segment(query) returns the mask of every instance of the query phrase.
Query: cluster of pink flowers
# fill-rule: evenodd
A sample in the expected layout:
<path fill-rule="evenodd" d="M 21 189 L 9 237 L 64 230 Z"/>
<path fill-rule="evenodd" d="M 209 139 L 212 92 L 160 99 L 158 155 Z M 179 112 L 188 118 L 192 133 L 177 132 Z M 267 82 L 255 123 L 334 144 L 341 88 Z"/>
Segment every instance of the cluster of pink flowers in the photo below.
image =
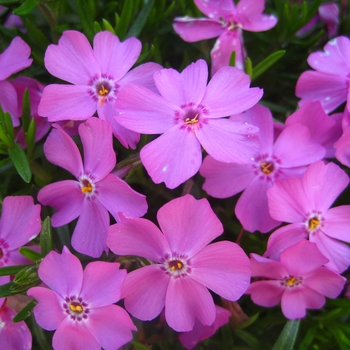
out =
<path fill-rule="evenodd" d="M 230 313 L 215 303 L 210 291 L 229 301 L 236 301 L 246 292 L 258 306 L 272 307 L 280 303 L 286 319 L 304 318 L 307 309 L 322 309 L 326 298 L 337 298 L 342 291 L 346 280 L 341 274 L 350 266 L 350 205 L 331 206 L 349 184 L 348 174 L 329 159 L 336 157 L 344 166 L 350 166 L 350 106 L 348 102 L 350 71 L 350 40 L 344 36 L 331 39 L 321 52 L 312 53 L 307 61 L 313 69 L 302 74 L 296 84 L 296 96 L 300 97 L 300 108 L 286 119 L 284 124 L 274 123 L 271 110 L 258 104 L 264 93 L 260 88 L 250 88 L 250 78 L 244 71 L 245 53 L 242 30 L 261 31 L 271 29 L 278 22 L 274 16 L 263 14 L 265 1 L 241 0 L 236 6 L 232 0 L 195 0 L 196 5 L 208 18 L 175 18 L 174 29 L 185 40 L 191 42 L 220 36 L 211 52 L 212 65 L 210 81 L 207 63 L 201 59 L 189 65 L 181 72 L 149 62 L 132 69 L 141 52 L 141 42 L 133 37 L 121 42 L 117 36 L 106 30 L 95 35 L 92 46 L 82 32 L 65 31 L 57 44 L 47 47 L 45 65 L 50 74 L 69 83 L 44 85 L 22 76 L 8 82 L 9 76 L 31 65 L 29 46 L 18 36 L 0 56 L 0 103 L 4 111 L 10 113 L 14 127 L 20 126 L 21 102 L 25 87 L 29 90 L 33 117 L 37 120 L 37 141 L 51 129 L 44 144 L 44 152 L 48 161 L 72 174 L 74 178 L 50 183 L 40 189 L 36 198 L 41 205 L 53 207 L 52 227 L 61 227 L 77 219 L 70 243 L 76 252 L 95 258 L 111 251 L 118 256 L 142 257 L 145 265 L 128 273 L 118 262 L 93 261 L 84 268 L 78 258 L 65 247 L 62 253 L 51 251 L 40 263 L 38 274 L 43 284 L 29 289 L 27 294 L 38 301 L 34 314 L 37 322 L 44 330 L 55 331 L 53 342 L 54 349 L 117 349 L 131 340 L 136 327 L 127 312 L 139 320 L 152 320 L 164 312 L 166 324 L 181 334 L 179 339 L 187 349 L 192 349 L 197 342 L 210 336 L 229 319 Z M 158 225 L 142 217 L 148 210 L 147 199 L 114 173 L 117 159 L 113 143 L 118 142 L 126 148 L 136 149 L 141 134 L 160 135 L 141 148 L 140 160 L 153 182 L 174 189 L 198 173 L 204 178 L 203 188 L 211 197 L 226 198 L 242 192 L 233 211 L 245 231 L 270 233 L 265 254 L 252 253 L 250 259 L 238 244 L 225 240 L 214 241 L 225 231 L 206 198 L 198 199 L 188 194 L 170 201 L 157 210 Z M 41 233 L 40 208 L 29 195 L 4 198 L 0 226 L 0 266 L 9 266 L 29 263 L 17 250 Z M 24 322 L 12 325 L 14 311 L 7 305 L 8 299 L 0 299 L 1 343 L 8 348 L 22 344 L 24 349 L 31 349 L 31 335 Z M 236 67 L 228 67 L 232 51 L 236 51 Z M 328 115 L 344 103 L 344 113 Z M 16 140 L 25 147 L 23 132 L 19 131 Z M 124 298 L 125 309 L 114 304 Z M 1 278 L 0 284 L 8 283 L 10 278 Z M 203 150 L 208 154 L 202 161 Z"/>

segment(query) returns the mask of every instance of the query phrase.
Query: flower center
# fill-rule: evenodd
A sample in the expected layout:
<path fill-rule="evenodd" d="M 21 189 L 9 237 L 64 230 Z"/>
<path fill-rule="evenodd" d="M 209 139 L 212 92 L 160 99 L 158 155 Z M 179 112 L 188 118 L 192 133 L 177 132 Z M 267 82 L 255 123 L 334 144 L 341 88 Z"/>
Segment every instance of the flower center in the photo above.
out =
<path fill-rule="evenodd" d="M 82 193 L 87 196 L 91 196 L 94 194 L 95 190 L 95 185 L 91 179 L 85 175 L 83 175 L 80 179 L 80 188 Z"/>
<path fill-rule="evenodd" d="M 162 268 L 166 273 L 167 274 L 176 278 L 182 277 L 186 276 L 191 272 L 190 263 L 187 258 L 188 257 L 182 256 L 178 256 L 180 255 L 174 253 L 172 257 L 168 256 L 165 257 Z"/>
<path fill-rule="evenodd" d="M 105 87 L 102 83 L 101 86 L 98 90 L 98 94 L 102 97 L 104 97 L 108 95 L 109 94 L 109 90 L 105 88 Z"/>
<path fill-rule="evenodd" d="M 108 76 L 104 74 L 101 76 L 96 76 L 90 80 L 89 84 L 91 87 L 89 93 L 94 100 L 99 103 L 98 104 L 101 108 L 106 101 L 110 101 L 115 99 L 119 86 L 114 80 L 113 77 Z"/>
<path fill-rule="evenodd" d="M 260 162 L 260 169 L 263 173 L 268 175 L 272 173 L 275 169 L 273 162 L 269 161 L 262 161 L 264 162 Z"/>
<path fill-rule="evenodd" d="M 199 122 L 198 117 L 199 119 L 199 113 L 195 111 L 189 111 L 185 114 L 184 118 L 185 124 L 190 125 L 191 125 L 195 124 Z"/>
<path fill-rule="evenodd" d="M 168 263 L 168 267 L 169 267 L 171 271 L 181 271 L 183 269 L 184 265 L 180 260 L 174 260 L 169 262 Z"/>
<path fill-rule="evenodd" d="M 10 253 L 8 250 L 9 247 L 7 242 L 2 239 L 0 239 L 0 267 L 7 266 L 7 265 L 9 261 Z"/>
<path fill-rule="evenodd" d="M 87 180 L 83 180 L 83 187 L 81 189 L 82 193 L 86 194 L 87 193 L 91 193 L 93 189 L 91 183 Z"/>
<path fill-rule="evenodd" d="M 307 219 L 305 223 L 306 230 L 310 233 L 313 233 L 319 230 L 323 223 L 323 220 L 320 213 L 312 213 Z"/>
<path fill-rule="evenodd" d="M 302 279 L 303 278 L 299 277 L 290 276 L 283 279 L 282 285 L 289 287 L 293 287 L 298 285 L 302 283 Z"/>
<path fill-rule="evenodd" d="M 89 307 L 88 309 L 88 304 L 83 301 L 81 297 L 77 298 L 74 296 L 70 296 L 72 297 L 67 297 L 65 298 L 65 302 L 63 305 L 66 314 L 70 316 L 71 319 L 75 321 L 75 320 L 80 321 L 84 319 L 87 319 L 90 312 Z"/>
<path fill-rule="evenodd" d="M 313 218 L 310 218 L 308 222 L 308 226 L 311 231 L 314 231 L 319 227 L 321 222 L 320 222 L 319 218 L 315 217 L 311 217 Z"/>

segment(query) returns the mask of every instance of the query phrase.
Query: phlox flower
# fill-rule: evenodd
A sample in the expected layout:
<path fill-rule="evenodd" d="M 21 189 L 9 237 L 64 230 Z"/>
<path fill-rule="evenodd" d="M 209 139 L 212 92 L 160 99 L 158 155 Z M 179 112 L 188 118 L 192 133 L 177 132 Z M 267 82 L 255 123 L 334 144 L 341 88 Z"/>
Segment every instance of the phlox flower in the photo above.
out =
<path fill-rule="evenodd" d="M 0 349 L 23 350 L 32 350 L 32 338 L 31 333 L 28 327 L 24 321 L 18 322 L 17 323 L 13 322 L 13 319 L 18 313 L 8 306 L 8 301 L 13 297 L 8 298 L 0 298 Z M 0 285 L 10 282 L 10 276 L 0 276 Z"/>
<path fill-rule="evenodd" d="M 214 323 L 209 326 L 202 325 L 197 319 L 192 331 L 184 332 L 179 335 L 179 339 L 184 347 L 188 350 L 194 349 L 197 344 L 201 341 L 207 339 L 213 335 L 214 335 L 217 330 L 222 326 L 227 323 L 231 315 L 229 311 L 219 306 L 215 305 L 216 311 L 216 317 Z"/>
<path fill-rule="evenodd" d="M 91 117 L 96 111 L 99 117 L 106 120 L 112 124 L 114 136 L 126 147 L 135 148 L 140 135 L 125 129 L 113 119 L 115 101 L 119 92 L 126 83 L 135 82 L 150 88 L 154 86 L 152 77 L 153 73 L 161 68 L 159 64 L 151 63 L 143 64 L 128 72 L 138 59 L 141 51 L 141 44 L 139 40 L 133 37 L 121 42 L 117 36 L 108 31 L 100 32 L 95 35 L 92 49 L 88 40 L 82 33 L 70 30 L 64 32 L 57 45 L 49 45 L 45 55 L 45 66 L 52 75 L 74 85 L 56 84 L 50 84 L 44 89 L 41 101 L 38 108 L 39 115 L 47 117 L 49 121 L 72 120 L 85 120 Z"/>
<path fill-rule="evenodd" d="M 297 82 L 296 87 L 296 96 L 302 98 L 299 102 L 300 105 L 304 104 L 307 100 L 320 101 L 327 114 L 334 110 L 348 99 L 349 90 L 350 68 L 350 42 L 348 38 L 343 36 L 339 36 L 329 41 L 324 48 L 324 52 L 317 52 L 310 54 L 307 60 L 309 65 L 315 70 L 313 71 L 309 70 L 302 73 Z M 347 105 L 348 110 L 350 111 L 350 106 Z"/>
<path fill-rule="evenodd" d="M 133 271 L 127 275 L 123 286 L 122 295 L 125 299 L 125 308 L 134 316 L 142 320 L 151 320 L 158 316 L 165 306 L 165 319 L 169 326 L 175 330 L 180 332 L 192 330 L 197 320 L 206 327 L 214 323 L 216 316 L 215 306 L 211 295 L 207 288 L 228 300 L 236 301 L 243 294 L 249 285 L 250 279 L 249 259 L 237 244 L 228 241 L 224 241 L 208 244 L 222 233 L 223 229 L 221 222 L 215 215 L 206 199 L 195 200 L 191 195 L 186 195 L 169 202 L 159 209 L 157 216 L 158 222 L 162 231 L 150 221 L 142 218 L 125 218 L 120 222 L 110 227 L 108 238 L 108 246 L 115 253 L 121 255 L 134 255 L 143 257 L 155 263 Z"/>
<path fill-rule="evenodd" d="M 144 196 L 131 189 L 129 185 L 111 172 L 116 164 L 116 158 L 112 142 L 112 132 L 110 124 L 97 118 L 91 118 L 79 126 L 79 133 L 84 151 L 84 163 L 76 145 L 70 136 L 58 125 L 54 125 L 54 129 L 48 137 L 44 145 L 44 152 L 49 161 L 67 170 L 76 177 L 76 180 L 65 180 L 50 184 L 41 189 L 38 194 L 38 199 L 42 204 L 51 206 L 58 211 L 52 217 L 52 225 L 56 227 L 64 225 L 79 217 L 78 221 L 72 236 L 72 246 L 79 252 L 94 257 L 98 257 L 102 254 L 103 250 L 107 250 L 106 239 L 110 220 L 108 212 L 117 220 L 119 220 L 118 213 L 121 212 L 129 216 L 142 216 L 147 210 L 147 203 Z"/>
<path fill-rule="evenodd" d="M 15 89 L 9 82 L 5 80 L 13 74 L 18 72 L 31 65 L 32 59 L 28 58 L 31 52 L 30 47 L 19 37 L 15 37 L 11 42 L 9 46 L 0 56 L 0 101 L 3 111 L 7 112 L 11 115 L 13 126 L 19 126 L 19 117 L 21 114 L 18 108 L 17 98 L 17 94 Z"/>
<path fill-rule="evenodd" d="M 285 317 L 289 319 L 297 319 L 305 317 L 306 313 L 306 309 L 319 309 L 323 307 L 325 303 L 325 297 L 332 298 L 336 298 L 341 292 L 344 286 L 346 279 L 335 272 L 330 270 L 323 266 L 328 260 L 325 256 L 321 254 L 317 248 L 316 244 L 305 240 L 303 240 L 283 251 L 277 261 L 271 260 L 256 254 L 251 254 L 251 260 L 252 277 L 264 278 L 265 280 L 253 281 L 247 291 L 250 295 L 253 302 L 264 307 L 272 307 L 280 303 L 282 311 Z"/>
<path fill-rule="evenodd" d="M 184 40 L 188 42 L 193 42 L 218 37 L 218 38 L 211 52 L 212 64 L 212 76 L 218 69 L 229 65 L 231 55 L 234 50 L 236 54 L 236 67 L 243 70 L 245 58 L 242 30 L 257 32 L 269 30 L 276 25 L 277 20 L 276 16 L 263 14 L 265 6 L 265 0 L 240 0 L 237 5 L 231 0 L 193 0 L 201 12 L 210 18 L 203 18 L 179 17 L 175 18 L 173 26 L 175 31 Z"/>
<path fill-rule="evenodd" d="M 348 166 L 346 167 L 350 167 L 350 113 L 349 111 L 346 107 L 345 109 L 342 116 L 342 122 L 343 132 L 341 136 L 339 138 L 334 144 L 335 152 L 335 156 L 342 164 Z"/>
<path fill-rule="evenodd" d="M 7 266 L 19 265 L 28 263 L 28 261 L 23 255 L 19 253 L 18 249 L 37 236 L 41 230 L 41 220 L 40 216 L 41 206 L 37 204 L 35 205 L 31 196 L 7 196 L 2 203 L 2 213 L 0 221 L 0 267 Z"/>
<path fill-rule="evenodd" d="M 267 198 L 267 191 L 274 183 L 278 179 L 300 176 L 306 169 L 307 165 L 320 159 L 324 156 L 325 150 L 321 145 L 311 139 L 311 133 L 307 127 L 299 123 L 292 123 L 284 128 L 275 140 L 273 119 L 270 111 L 265 107 L 257 105 L 241 115 L 231 117 L 238 118 L 259 127 L 259 148 L 253 157 L 253 161 L 249 164 L 222 163 L 209 156 L 204 159 L 200 172 L 205 179 L 203 188 L 209 195 L 219 198 L 226 198 L 234 195 L 244 190 L 235 207 L 235 213 L 245 230 L 252 232 L 257 230 L 263 233 L 267 232 L 279 225 L 281 221 L 271 217 L 268 207 Z"/>
<path fill-rule="evenodd" d="M 207 85 L 208 69 L 205 60 L 199 60 L 187 67 L 180 73 L 173 69 L 162 69 L 154 74 L 154 80 L 160 95 L 153 92 L 137 84 L 129 84 L 119 93 L 116 105 L 119 114 L 115 117 L 121 125 L 136 132 L 147 134 L 163 134 L 142 148 L 140 154 L 141 161 L 154 182 L 159 183 L 164 182 L 168 188 L 175 188 L 195 174 L 199 169 L 202 162 L 202 155 L 201 146 L 216 159 L 225 162 L 248 163 L 256 150 L 257 144 L 254 134 L 258 131 L 254 126 L 240 122 L 234 122 L 222 117 L 241 112 L 256 104 L 262 96 L 262 90 L 257 88 L 249 88 L 250 82 L 249 76 L 238 69 L 233 67 L 224 67 L 217 72 Z"/>
<path fill-rule="evenodd" d="M 344 205 L 333 208 L 329 208 L 335 200 L 347 186 L 349 182 L 349 177 L 340 167 L 333 163 L 326 164 L 320 161 L 309 166 L 302 178 L 293 178 L 276 181 L 273 187 L 268 190 L 268 203 L 271 216 L 275 219 L 292 224 L 281 227 L 273 232 L 268 241 L 267 251 L 263 255 L 276 259 L 283 250 L 303 239 L 308 239 L 316 244 L 321 253 L 329 260 L 327 267 L 342 273 L 350 264 L 350 248 L 345 242 L 350 242 L 350 205 Z"/>
<path fill-rule="evenodd" d="M 52 250 L 40 264 L 38 271 L 39 278 L 45 283 L 47 287 L 34 287 L 29 289 L 27 293 L 39 302 L 34 309 L 34 315 L 37 322 L 43 329 L 51 331 L 56 330 L 53 336 L 52 345 L 55 350 L 80 349 L 98 350 L 102 348 L 106 350 L 113 350 L 118 349 L 132 339 L 132 330 L 137 330 L 125 310 L 115 304 L 120 298 L 122 284 L 127 272 L 118 268 L 121 264 L 97 261 L 89 263 L 84 271 L 78 258 L 71 254 L 65 246 L 61 255 Z"/>

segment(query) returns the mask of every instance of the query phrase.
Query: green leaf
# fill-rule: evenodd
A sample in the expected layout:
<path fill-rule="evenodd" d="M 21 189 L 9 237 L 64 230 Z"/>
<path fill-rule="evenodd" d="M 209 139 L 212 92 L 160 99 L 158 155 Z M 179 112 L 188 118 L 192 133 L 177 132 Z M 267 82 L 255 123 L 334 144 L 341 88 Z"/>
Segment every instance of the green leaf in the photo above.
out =
<path fill-rule="evenodd" d="M 252 80 L 253 72 L 253 70 L 252 63 L 249 57 L 248 56 L 244 64 L 245 68 L 246 75 L 247 74 L 248 74 Z"/>
<path fill-rule="evenodd" d="M 31 265 L 29 266 L 24 268 L 16 274 L 15 278 L 14 278 L 13 282 L 18 285 L 27 285 L 39 281 L 37 270 L 37 266 L 35 265 Z"/>
<path fill-rule="evenodd" d="M 30 121 L 29 125 L 28 130 L 29 131 L 25 132 L 26 146 L 27 151 L 28 159 L 31 159 L 33 154 L 35 144 L 36 130 L 36 123 L 34 118 Z"/>
<path fill-rule="evenodd" d="M 113 27 L 106 19 L 102 19 L 102 23 L 105 30 L 109 31 L 114 34 L 115 34 L 114 28 Z"/>
<path fill-rule="evenodd" d="M 23 321 L 30 316 L 31 316 L 33 308 L 39 303 L 35 300 L 33 300 L 27 305 L 13 318 L 13 322 L 15 322 L 15 323 Z"/>
<path fill-rule="evenodd" d="M 14 275 L 16 274 L 24 268 L 32 265 L 18 265 L 16 266 L 9 266 L 0 268 L 0 276 Z"/>
<path fill-rule="evenodd" d="M 15 283 L 14 282 L 10 282 L 5 284 L 4 284 L 0 286 L 0 298 L 7 297 L 13 295 L 18 293 L 14 291 L 13 288 L 15 285 Z"/>
<path fill-rule="evenodd" d="M 144 345 L 140 343 L 135 340 L 134 339 L 131 343 L 135 348 L 137 350 L 149 350 L 149 347 Z"/>
<path fill-rule="evenodd" d="M 8 152 L 11 159 L 17 171 L 22 178 L 26 183 L 30 183 L 32 174 L 31 172 L 28 160 L 25 153 L 19 144 L 16 143 L 13 147 L 9 148 Z"/>
<path fill-rule="evenodd" d="M 29 14 L 36 8 L 40 1 L 41 0 L 26 0 L 24 3 L 15 10 L 14 9 L 13 14 L 20 16 L 25 16 Z"/>
<path fill-rule="evenodd" d="M 138 37 L 141 32 L 153 7 L 154 3 L 154 0 L 149 0 L 144 6 L 138 15 L 136 19 L 126 35 L 126 38 L 133 37 Z M 172 5 L 175 5 L 175 2 L 173 2 Z"/>
<path fill-rule="evenodd" d="M 233 67 L 235 66 L 236 62 L 236 51 L 232 51 L 230 58 L 229 65 Z"/>
<path fill-rule="evenodd" d="M 125 1 L 124 4 L 120 17 L 117 23 L 116 29 L 116 33 L 120 39 L 120 40 L 124 40 L 125 37 L 127 32 L 128 26 L 129 26 L 133 11 L 133 1 Z"/>
<path fill-rule="evenodd" d="M 286 51 L 284 50 L 280 50 L 271 54 L 253 68 L 253 73 L 252 80 L 254 80 L 257 78 L 281 58 L 282 58 Z"/>
<path fill-rule="evenodd" d="M 292 350 L 297 336 L 300 322 L 299 318 L 298 320 L 291 320 L 287 321 L 278 339 L 273 348 L 273 350 Z"/>
<path fill-rule="evenodd" d="M 102 28 L 100 24 L 96 21 L 94 23 L 94 32 L 97 33 L 102 31 Z"/>
<path fill-rule="evenodd" d="M 2 5 L 6 5 L 18 3 L 20 1 L 18 0 L 0 0 L 0 4 Z"/>
<path fill-rule="evenodd" d="M 0 104 L 0 139 L 5 143 L 7 147 L 13 147 L 15 143 L 14 138 L 14 131 L 11 117 L 9 113 L 7 112 L 3 112 L 3 111 Z"/>
<path fill-rule="evenodd" d="M 95 34 L 94 29 L 94 20 L 92 14 L 92 12 L 89 5 L 91 1 L 87 0 L 77 0 L 77 10 L 80 21 L 81 24 L 86 35 L 91 42 Z"/>
<path fill-rule="evenodd" d="M 19 252 L 24 256 L 30 260 L 34 262 L 36 262 L 38 260 L 42 259 L 42 258 L 41 254 L 31 249 L 26 247 L 23 247 L 19 249 Z"/>
<path fill-rule="evenodd" d="M 40 245 L 41 249 L 42 257 L 45 257 L 52 249 L 53 251 L 53 244 L 52 231 L 50 217 L 46 217 L 43 221 L 42 223 L 42 227 L 40 235 Z"/>
<path fill-rule="evenodd" d="M 29 94 L 28 89 L 26 88 L 23 95 L 22 104 L 22 117 L 21 119 L 24 132 L 27 132 L 29 127 L 29 124 L 32 118 L 31 117 L 30 97 Z"/>

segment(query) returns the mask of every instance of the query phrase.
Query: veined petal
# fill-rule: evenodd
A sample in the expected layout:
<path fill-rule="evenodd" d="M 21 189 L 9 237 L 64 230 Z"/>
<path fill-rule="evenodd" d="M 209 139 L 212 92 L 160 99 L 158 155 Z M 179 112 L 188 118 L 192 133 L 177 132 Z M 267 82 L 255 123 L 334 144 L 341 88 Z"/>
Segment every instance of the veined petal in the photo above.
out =
<path fill-rule="evenodd" d="M 83 174 L 83 168 L 81 156 L 77 146 L 72 139 L 61 127 L 57 126 L 52 130 L 47 139 L 44 145 L 44 150 L 46 158 L 52 163 L 61 167 L 65 169 L 78 178 Z"/>
<path fill-rule="evenodd" d="M 259 142 L 257 134 L 258 129 L 254 126 L 246 123 L 236 122 L 229 119 L 209 119 L 208 117 L 200 128 L 195 128 L 195 134 L 203 147 L 212 157 L 221 162 L 229 162 L 241 164 L 251 163 L 259 150 Z"/>
<path fill-rule="evenodd" d="M 10 114 L 12 121 L 13 126 L 15 127 L 19 126 L 20 122 L 19 121 L 19 117 L 21 114 L 19 110 L 17 98 L 17 93 L 15 89 L 12 84 L 6 81 L 0 81 L 0 104 L 2 108 L 3 112 L 7 112 Z"/>
<path fill-rule="evenodd" d="M 205 94 L 201 103 L 209 112 L 208 116 L 211 118 L 218 118 L 235 114 L 242 112 L 254 106 L 261 98 L 263 94 L 263 90 L 256 88 L 249 88 L 250 82 L 250 77 L 237 68 L 233 67 L 223 67 L 213 76 L 208 85 Z"/>
<path fill-rule="evenodd" d="M 249 287 L 246 294 L 250 294 L 252 300 L 255 304 L 266 307 L 272 307 L 277 305 L 281 300 L 284 290 L 284 289 L 281 285 L 280 281 L 270 280 L 262 281 L 253 282 Z"/>
<path fill-rule="evenodd" d="M 161 265 L 149 265 L 133 271 L 126 276 L 123 286 L 122 293 L 122 297 L 126 299 L 124 301 L 126 310 L 132 314 L 135 317 L 141 320 L 151 320 L 158 316 L 163 309 L 165 304 L 166 293 L 170 279 L 168 275 L 161 269 Z"/>
<path fill-rule="evenodd" d="M 104 31 L 96 34 L 93 41 L 94 54 L 101 70 L 101 73 L 112 77 L 116 81 L 122 78 L 131 68 L 135 63 L 139 56 L 141 51 L 141 43 L 138 39 L 134 37 L 127 39 L 123 42 L 120 42 L 117 36 L 108 31 Z"/>
<path fill-rule="evenodd" d="M 335 150 L 336 148 L 335 156 L 342 164 L 347 166 L 350 167 L 350 129 L 349 127 L 343 134 L 334 144 Z"/>
<path fill-rule="evenodd" d="M 62 226 L 72 221 L 77 218 L 80 214 L 82 210 L 84 200 L 84 196 L 81 190 L 78 182 L 73 180 L 66 180 L 50 184 L 41 189 L 38 194 L 38 199 L 41 204 L 51 206 L 58 211 L 52 215 L 51 219 L 53 227 L 57 227 Z"/>
<path fill-rule="evenodd" d="M 127 84 L 118 95 L 115 107 L 115 109 L 120 113 L 114 117 L 122 126 L 133 131 L 145 134 L 156 134 L 163 133 L 175 125 L 175 111 L 181 109 L 175 104 L 168 101 L 161 96 L 142 86 L 134 84 Z"/>
<path fill-rule="evenodd" d="M 83 281 L 80 296 L 83 300 L 88 301 L 92 308 L 98 308 L 112 304 L 120 300 L 121 294 L 121 287 L 126 275 L 126 270 L 119 270 L 120 264 L 118 263 L 112 263 L 100 261 L 93 261 L 87 265 L 83 273 Z"/>
<path fill-rule="evenodd" d="M 52 343 L 54 349 L 57 350 L 77 349 L 92 350 L 101 350 L 101 346 L 98 341 L 91 333 L 86 327 L 84 322 L 73 322 L 72 323 L 68 316 L 59 326 L 53 336 Z"/>
<path fill-rule="evenodd" d="M 266 258 L 255 253 L 251 253 L 250 256 L 251 269 L 252 277 L 264 277 L 264 278 L 280 280 L 288 274 L 286 267 L 278 261 Z"/>
<path fill-rule="evenodd" d="M 259 231 L 265 234 L 280 224 L 280 222 L 271 217 L 269 210 L 267 194 L 268 189 L 271 187 L 272 183 L 266 179 L 262 179 L 258 176 L 255 176 L 241 195 L 235 207 L 235 213 L 245 230 L 250 232 Z"/>
<path fill-rule="evenodd" d="M 170 327 L 179 332 L 188 331 L 193 330 L 196 318 L 204 325 L 211 325 L 215 320 L 216 313 L 213 299 L 207 288 L 189 277 L 185 277 L 183 278 L 171 278 L 169 284 L 166 295 L 165 308 L 165 317 L 167 322 Z"/>
<path fill-rule="evenodd" d="M 85 323 L 87 328 L 105 350 L 113 350 L 118 349 L 131 340 L 133 336 L 131 332 L 132 330 L 137 331 L 137 329 L 126 311 L 117 305 L 111 305 L 94 309 L 89 318 L 88 322 Z"/>
<path fill-rule="evenodd" d="M 133 255 L 143 257 L 154 261 L 159 262 L 163 259 L 165 255 L 170 253 L 169 245 L 164 236 L 155 224 L 148 220 L 140 218 L 124 218 L 120 223 L 110 226 L 107 241 L 107 245 L 115 254 L 122 255 Z"/>
<path fill-rule="evenodd" d="M 220 17 L 224 18 L 228 15 L 233 13 L 235 10 L 235 6 L 233 1 L 231 0 L 194 0 L 195 3 L 199 10 L 206 15 L 211 18 L 214 18 L 219 19 Z"/>
<path fill-rule="evenodd" d="M 193 132 L 186 129 L 182 129 L 180 125 L 175 125 L 161 136 L 147 144 L 141 149 L 140 156 L 142 162 L 153 181 L 158 184 L 164 182 L 167 187 L 171 189 L 175 188 L 197 173 L 202 162 L 202 153 L 200 144 L 196 136 Z"/>
<path fill-rule="evenodd" d="M 350 242 L 349 231 L 350 233 L 350 205 L 345 205 L 329 209 L 323 216 L 324 222 L 321 229 L 327 236 L 347 242 Z"/>
<path fill-rule="evenodd" d="M 84 150 L 84 173 L 90 175 L 94 181 L 98 182 L 110 173 L 116 164 L 116 156 L 113 148 L 112 129 L 110 124 L 97 118 L 89 118 L 85 124 L 79 124 L 79 134 L 81 138 Z"/>
<path fill-rule="evenodd" d="M 52 331 L 56 329 L 60 324 L 67 316 L 64 312 L 63 305 L 64 299 L 55 292 L 47 288 L 41 287 L 34 287 L 27 290 L 27 295 L 32 296 L 38 303 L 34 309 L 34 314 L 36 322 L 45 330 Z M 47 311 L 50 310 L 50 312 Z"/>
<path fill-rule="evenodd" d="M 209 245 L 203 249 L 191 258 L 191 270 L 190 277 L 199 283 L 205 286 L 214 292 L 227 300 L 236 301 L 242 296 L 249 286 L 251 274 L 250 267 L 250 262 L 247 256 L 241 248 L 237 244 L 226 241 L 221 241 Z"/>
<path fill-rule="evenodd" d="M 52 251 L 46 256 L 40 264 L 38 271 L 39 278 L 49 287 L 63 298 L 63 299 L 70 296 L 79 296 L 81 289 L 83 278 L 83 269 L 79 259 L 75 256 L 64 246 L 62 254 Z"/>
<path fill-rule="evenodd" d="M 133 217 L 141 217 L 147 212 L 148 206 L 145 196 L 135 191 L 124 181 L 115 175 L 113 174 L 109 174 L 102 180 L 96 184 L 97 197 L 100 202 L 114 217 L 118 222 L 118 213 L 122 212 L 128 216 Z"/>
<path fill-rule="evenodd" d="M 304 104 L 307 100 L 320 101 L 326 113 L 331 112 L 347 100 L 348 92 L 348 81 L 345 76 L 333 75 L 321 72 L 313 71 L 305 71 L 300 76 L 296 84 L 296 96 L 301 98 L 299 105 Z"/>
<path fill-rule="evenodd" d="M 32 196 L 8 196 L 4 198 L 2 205 L 2 213 L 0 223 L 0 231 L 1 239 L 5 240 L 9 245 L 10 250 L 21 247 L 39 234 L 41 229 L 41 221 L 40 217 L 41 205 L 35 205 Z"/>
<path fill-rule="evenodd" d="M 184 17 L 178 17 L 174 19 L 173 28 L 176 33 L 186 42 L 195 42 L 208 39 L 214 38 L 222 34 L 225 30 L 223 24 L 219 21 L 215 19 L 201 18 L 194 18 L 186 16 Z"/>
<path fill-rule="evenodd" d="M 89 87 L 85 86 L 65 85 L 52 84 L 45 87 L 38 108 L 38 113 L 40 116 L 47 117 L 49 121 L 74 120 L 85 120 L 91 117 L 96 112 L 97 106 L 97 102 L 93 99 L 89 93 Z"/>
<path fill-rule="evenodd" d="M 103 251 L 107 249 L 106 240 L 110 221 L 108 212 L 99 202 L 96 198 L 85 199 L 83 203 L 81 214 L 79 218 L 72 237 L 72 245 L 75 250 L 83 254 L 96 258 L 100 257 Z"/>
<path fill-rule="evenodd" d="M 31 52 L 29 45 L 24 42 L 22 38 L 16 36 L 11 42 L 7 49 L 2 53 L 0 55 L 0 65 L 1 69 L 0 74 L 0 81 L 7 79 L 11 75 L 18 72 L 23 69 L 31 65 L 32 59 L 28 58 Z"/>
<path fill-rule="evenodd" d="M 201 59 L 188 66 L 180 73 L 173 69 L 161 69 L 154 74 L 154 81 L 160 93 L 166 100 L 179 106 L 189 103 L 193 103 L 196 107 L 200 103 L 206 90 L 208 75 L 208 66 L 204 60 Z"/>
<path fill-rule="evenodd" d="M 228 198 L 244 190 L 255 177 L 254 170 L 251 164 L 245 164 L 225 163 L 217 161 L 212 156 L 206 156 L 200 169 L 200 174 L 206 179 L 203 185 L 203 189 L 211 196 L 218 198 Z M 235 182 L 231 180 L 235 178 Z"/>
<path fill-rule="evenodd" d="M 46 69 L 54 76 L 70 83 L 78 85 L 88 85 L 90 79 L 96 75 L 100 76 L 101 72 L 99 66 L 89 42 L 85 35 L 77 31 L 69 30 L 64 32 L 57 45 L 49 45 L 46 51 L 44 60 Z"/>
<path fill-rule="evenodd" d="M 214 213 L 210 206 L 209 202 L 205 199 L 197 200 L 190 195 L 185 195 L 169 202 L 159 209 L 157 215 L 157 219 L 162 230 L 169 244 L 171 251 L 191 257 L 198 253 L 202 249 L 210 242 L 217 237 L 223 232 L 223 227 L 220 221 Z"/>

